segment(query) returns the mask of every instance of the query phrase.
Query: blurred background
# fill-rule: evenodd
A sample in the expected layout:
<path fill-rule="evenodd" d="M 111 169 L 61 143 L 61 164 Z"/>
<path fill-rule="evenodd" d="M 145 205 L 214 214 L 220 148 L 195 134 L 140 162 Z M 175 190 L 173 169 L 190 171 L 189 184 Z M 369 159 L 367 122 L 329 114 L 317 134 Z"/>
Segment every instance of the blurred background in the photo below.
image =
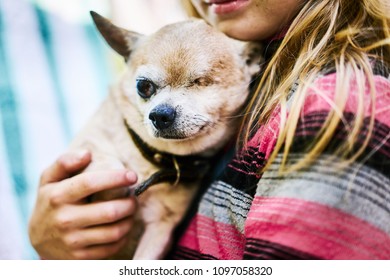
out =
<path fill-rule="evenodd" d="M 186 18 L 178 0 L 68 0 L 64 1 L 52 0 L 0 0 L 0 259 L 34 259 L 39 258 L 29 243 L 27 232 L 27 224 L 35 201 L 38 183 L 41 172 L 66 150 L 68 144 L 97 108 L 107 93 L 109 86 L 123 70 L 123 59 L 110 50 L 99 36 L 91 22 L 89 11 L 93 10 L 111 19 L 117 25 L 145 34 L 151 33 L 163 25 Z"/>

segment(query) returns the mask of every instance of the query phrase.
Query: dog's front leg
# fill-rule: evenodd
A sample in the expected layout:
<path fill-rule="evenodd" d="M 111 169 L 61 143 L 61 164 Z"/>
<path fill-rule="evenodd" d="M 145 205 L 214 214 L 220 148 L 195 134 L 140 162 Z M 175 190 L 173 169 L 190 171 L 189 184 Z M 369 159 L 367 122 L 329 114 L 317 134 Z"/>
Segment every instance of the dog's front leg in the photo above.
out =
<path fill-rule="evenodd" d="M 199 186 L 199 182 L 193 182 L 184 184 L 180 183 L 175 186 L 168 184 L 162 184 L 159 186 L 154 186 L 143 193 L 139 198 L 140 211 L 144 225 L 144 230 L 139 242 L 133 259 L 163 259 L 172 246 L 172 239 L 173 231 L 183 218 L 186 213 L 191 202 Z"/>
<path fill-rule="evenodd" d="M 171 246 L 173 229 L 175 228 L 175 223 L 167 221 L 162 222 L 157 222 L 146 225 L 145 230 L 142 236 L 138 245 L 133 259 L 138 260 L 145 260 L 162 259 L 167 253 Z"/>

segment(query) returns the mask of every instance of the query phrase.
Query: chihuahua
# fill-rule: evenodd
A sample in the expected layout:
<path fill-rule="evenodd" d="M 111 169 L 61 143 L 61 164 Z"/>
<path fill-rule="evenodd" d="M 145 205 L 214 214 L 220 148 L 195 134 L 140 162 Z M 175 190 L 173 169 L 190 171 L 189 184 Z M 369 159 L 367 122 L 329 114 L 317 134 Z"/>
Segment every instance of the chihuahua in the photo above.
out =
<path fill-rule="evenodd" d="M 95 12 L 91 12 L 95 25 L 110 46 L 126 60 L 126 71 L 115 85 L 111 88 L 110 93 L 94 116 L 71 144 L 70 149 L 88 148 L 92 153 L 92 162 L 85 171 L 129 168 L 138 174 L 138 182 L 135 186 L 101 192 L 91 196 L 90 201 L 108 200 L 137 194 L 139 206 L 131 232 L 128 245 L 113 258 L 120 259 L 162 259 L 169 250 L 173 231 L 185 214 L 200 184 L 202 178 L 210 168 L 213 158 L 236 135 L 241 115 L 247 99 L 252 76 L 259 72 L 261 57 L 260 44 L 236 41 L 219 32 L 202 20 L 193 19 L 169 25 L 148 36 L 120 28 Z"/>

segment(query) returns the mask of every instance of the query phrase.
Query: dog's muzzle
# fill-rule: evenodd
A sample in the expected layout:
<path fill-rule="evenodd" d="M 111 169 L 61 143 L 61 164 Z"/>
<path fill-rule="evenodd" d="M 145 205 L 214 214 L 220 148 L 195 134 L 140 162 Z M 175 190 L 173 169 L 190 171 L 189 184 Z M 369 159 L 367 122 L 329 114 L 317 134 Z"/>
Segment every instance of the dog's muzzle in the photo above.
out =
<path fill-rule="evenodd" d="M 163 105 L 156 106 L 151 112 L 150 111 L 149 118 L 152 122 L 154 127 L 158 130 L 162 130 L 170 128 L 173 124 L 175 120 L 176 116 L 176 110 L 170 106 L 165 104 L 161 104 Z"/>

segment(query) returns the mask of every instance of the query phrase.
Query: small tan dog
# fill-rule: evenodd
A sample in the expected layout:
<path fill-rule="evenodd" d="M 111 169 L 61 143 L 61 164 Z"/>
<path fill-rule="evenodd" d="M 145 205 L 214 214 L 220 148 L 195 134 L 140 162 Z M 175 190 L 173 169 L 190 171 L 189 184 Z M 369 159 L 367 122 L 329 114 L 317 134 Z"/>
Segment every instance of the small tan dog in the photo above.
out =
<path fill-rule="evenodd" d="M 252 54 L 260 54 L 259 45 L 240 42 L 234 40 L 217 31 L 203 21 L 195 19 L 166 26 L 150 36 L 145 36 L 117 27 L 106 19 L 91 11 L 92 16 L 97 27 L 110 46 L 125 58 L 127 65 L 126 71 L 120 81 L 112 89 L 110 94 L 82 132 L 76 138 L 69 149 L 87 148 L 93 153 L 93 161 L 85 171 L 129 168 L 138 174 L 138 185 L 127 188 L 107 191 L 91 196 L 91 201 L 112 199 L 132 194 L 138 195 L 139 206 L 128 246 L 113 258 L 124 259 L 156 259 L 163 258 L 170 246 L 172 232 L 185 213 L 193 198 L 202 177 L 207 171 L 213 156 L 233 138 L 240 120 L 239 115 L 246 101 L 251 77 L 259 71 L 260 57 Z"/>

